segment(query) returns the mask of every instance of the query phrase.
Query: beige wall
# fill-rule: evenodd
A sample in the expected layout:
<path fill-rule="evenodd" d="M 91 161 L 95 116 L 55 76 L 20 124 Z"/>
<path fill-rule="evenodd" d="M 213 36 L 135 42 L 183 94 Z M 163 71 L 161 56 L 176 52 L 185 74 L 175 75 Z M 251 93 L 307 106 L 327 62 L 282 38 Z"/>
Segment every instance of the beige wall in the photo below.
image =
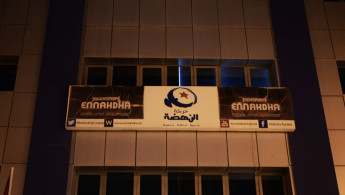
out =
<path fill-rule="evenodd" d="M 325 114 L 326 120 L 331 146 L 333 158 L 339 189 L 341 195 L 345 194 L 345 141 L 345 105 L 339 78 L 337 65 L 337 61 L 345 61 L 345 2 L 333 2 L 313 1 L 306 1 L 306 10 L 316 65 Z"/>
<path fill-rule="evenodd" d="M 17 68 L 17 72 L 14 91 L 0 91 L 0 163 L 1 167 L 0 178 L 0 193 L 2 193 L 8 177 L 10 168 L 14 166 L 13 195 L 18 195 L 22 194 L 24 183 L 31 134 L 38 82 L 40 68 L 44 41 L 49 2 L 48 0 L 7 0 L 9 1 L 0 0 L 0 56 L 18 56 L 19 60 Z"/>

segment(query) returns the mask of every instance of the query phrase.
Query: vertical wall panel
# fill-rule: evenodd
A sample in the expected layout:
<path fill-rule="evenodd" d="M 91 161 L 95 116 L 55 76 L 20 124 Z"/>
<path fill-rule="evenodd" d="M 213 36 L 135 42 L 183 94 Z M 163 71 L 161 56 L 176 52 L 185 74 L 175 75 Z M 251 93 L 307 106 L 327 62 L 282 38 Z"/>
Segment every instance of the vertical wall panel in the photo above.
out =
<path fill-rule="evenodd" d="M 270 21 L 268 9 L 268 1 L 264 0 L 243 0 L 244 8 L 245 24 L 246 28 L 270 28 Z"/>
<path fill-rule="evenodd" d="M 336 60 L 345 60 L 345 30 L 331 30 L 331 37 L 334 50 Z"/>
<path fill-rule="evenodd" d="M 114 0 L 114 12 L 113 25 L 116 26 L 138 26 L 139 24 L 139 0 Z"/>
<path fill-rule="evenodd" d="M 113 8 L 113 0 L 88 0 L 87 13 L 87 20 L 86 22 L 87 26 L 112 26 Z"/>
<path fill-rule="evenodd" d="M 106 145 L 105 162 L 105 166 L 135 166 L 136 136 L 136 132 L 107 132 L 106 139 Z"/>
<path fill-rule="evenodd" d="M 218 29 L 199 29 L 194 28 L 194 33 L 193 31 L 194 37 L 194 58 L 199 59 L 220 59 L 220 52 L 219 33 Z"/>
<path fill-rule="evenodd" d="M 258 167 L 259 164 L 258 159 L 256 137 L 254 133 L 245 133 L 229 132 L 227 137 L 228 139 L 228 146 L 229 162 L 229 166 L 232 167 Z"/>
<path fill-rule="evenodd" d="M 8 130 L 7 140 L 6 143 L 3 162 L 6 163 L 27 163 L 29 149 L 30 143 L 31 132 L 31 128 L 11 128 L 11 126 Z"/>
<path fill-rule="evenodd" d="M 249 59 L 274 59 L 274 54 L 271 30 L 269 29 L 247 29 L 246 33 L 247 37 Z"/>
<path fill-rule="evenodd" d="M 110 57 L 111 41 L 111 27 L 88 27 L 86 30 L 85 41 L 84 52 L 84 56 L 89 57 Z"/>
<path fill-rule="evenodd" d="M 29 12 L 28 17 L 28 24 L 45 25 L 47 22 L 49 7 L 49 1 L 45 0 L 30 0 Z"/>
<path fill-rule="evenodd" d="M 21 55 L 18 66 L 17 71 L 16 82 L 14 91 L 17 92 L 37 92 L 38 83 L 39 79 L 40 67 L 41 67 L 42 55 Z"/>
<path fill-rule="evenodd" d="M 217 1 L 215 0 L 192 0 L 192 4 L 193 22 L 193 26 L 196 27 L 211 27 L 218 28 L 218 24 L 217 5 Z"/>
<path fill-rule="evenodd" d="M 227 146 L 226 133 L 224 132 L 198 132 L 197 134 L 198 156 L 198 167 L 228 167 Z"/>
<path fill-rule="evenodd" d="M 245 33 L 245 29 L 220 29 L 221 53 L 222 60 L 223 59 L 248 59 L 247 46 L 246 36 Z"/>
<path fill-rule="evenodd" d="M 0 127 L 0 161 L 2 165 L 3 160 L 3 156 L 4 152 L 6 139 L 7 131 L 8 128 L 6 127 Z"/>
<path fill-rule="evenodd" d="M 344 101 L 342 96 L 334 97 L 329 97 L 325 96 L 327 97 L 322 97 L 323 104 L 324 108 L 324 111 L 326 119 L 328 129 L 345 129 L 345 119 L 344 121 L 345 116 L 345 112 Z"/>
<path fill-rule="evenodd" d="M 192 58 L 193 56 L 193 33 L 192 28 L 167 28 L 167 58 Z"/>
<path fill-rule="evenodd" d="M 34 114 L 35 110 L 36 94 L 34 93 L 15 93 L 14 96 L 10 119 L 10 126 L 17 127 L 31 127 L 33 122 Z"/>
<path fill-rule="evenodd" d="M 192 22 L 191 3 L 192 0 L 166 0 L 166 17 L 167 27 L 190 27 L 192 26 Z"/>
<path fill-rule="evenodd" d="M 320 87 L 321 95 L 337 95 L 341 96 L 343 95 L 339 77 L 337 65 L 335 60 L 331 59 L 317 59 L 315 60 L 317 71 L 318 79 Z"/>
<path fill-rule="evenodd" d="M 5 24 L 26 24 L 27 15 L 29 6 L 29 0 L 10 0 L 5 2 L 5 9 L 3 15 L 2 23 Z"/>
<path fill-rule="evenodd" d="M 166 132 L 138 132 L 137 135 L 137 141 L 136 166 L 157 166 L 161 167 L 162 166 L 166 166 Z"/>
<path fill-rule="evenodd" d="M 76 140 L 74 158 L 74 164 L 77 166 L 104 166 L 105 136 L 105 132 L 91 132 L 85 131 L 87 132 L 77 132 L 76 135 Z"/>
<path fill-rule="evenodd" d="M 308 25 L 310 29 L 328 29 L 328 25 L 327 23 L 324 5 L 322 0 L 322 2 L 306 2 L 305 7 L 306 5 L 306 12 L 308 19 Z"/>
<path fill-rule="evenodd" d="M 336 166 L 335 169 L 337 179 L 339 188 L 339 194 L 345 194 L 345 166 Z"/>
<path fill-rule="evenodd" d="M 345 165 L 345 157 L 344 153 L 345 149 L 345 141 L 344 143 L 345 137 L 345 131 L 339 131 L 333 130 L 335 131 L 329 131 L 329 135 L 331 146 L 334 165 Z"/>
<path fill-rule="evenodd" d="M 8 127 L 10 116 L 11 108 L 12 104 L 13 92 L 3 91 L 1 91 L 0 94 L 0 100 L 1 98 L 0 105 L 0 126 L 6 127 L 7 125 Z"/>
<path fill-rule="evenodd" d="M 196 133 L 194 132 L 168 132 L 167 135 L 167 166 L 170 167 L 196 167 L 197 165 L 197 154 Z"/>
<path fill-rule="evenodd" d="M 242 0 L 218 0 L 218 9 L 219 23 L 219 27 L 224 28 L 244 28 L 243 6 Z"/>
<path fill-rule="evenodd" d="M 18 55 L 21 53 L 23 38 L 25 29 L 25 25 L 2 25 L 0 29 L 0 53 L 3 55 Z"/>
<path fill-rule="evenodd" d="M 313 48 L 314 57 L 317 58 L 334 58 L 333 49 L 329 31 L 327 30 L 310 30 L 310 34 Z"/>
<path fill-rule="evenodd" d="M 140 0 L 140 26 L 148 26 L 165 27 L 165 0 Z"/>
<path fill-rule="evenodd" d="M 139 58 L 164 58 L 166 57 L 165 30 L 164 28 L 153 28 L 142 27 L 140 30 L 139 51 Z"/>
<path fill-rule="evenodd" d="M 257 135 L 259 155 L 260 165 L 262 167 L 288 167 L 289 165 L 288 158 L 288 154 L 287 150 L 286 145 L 285 133 L 258 133 Z"/>
<path fill-rule="evenodd" d="M 343 3 L 339 2 L 326 2 L 325 4 L 325 8 L 329 26 L 330 29 L 345 30 L 345 11 L 344 13 L 345 6 Z"/>
<path fill-rule="evenodd" d="M 42 25 L 28 25 L 26 28 L 26 30 L 24 40 L 22 53 L 27 54 L 41 54 L 43 53 L 43 49 L 45 37 L 45 34 L 46 26 Z"/>
<path fill-rule="evenodd" d="M 136 27 L 115 27 L 113 28 L 112 37 L 112 44 L 111 57 L 120 58 L 138 58 L 138 35 L 139 37 L 138 30 L 140 30 Z"/>

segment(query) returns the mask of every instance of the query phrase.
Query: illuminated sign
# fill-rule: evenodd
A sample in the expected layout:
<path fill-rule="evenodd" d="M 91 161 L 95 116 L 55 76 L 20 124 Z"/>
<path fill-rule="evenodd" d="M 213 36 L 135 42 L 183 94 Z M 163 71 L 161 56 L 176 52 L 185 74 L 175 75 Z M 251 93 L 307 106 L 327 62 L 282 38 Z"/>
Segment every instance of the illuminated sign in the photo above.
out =
<path fill-rule="evenodd" d="M 194 86 L 188 87 L 155 86 L 137 87 L 96 86 L 70 86 L 69 100 L 65 126 L 67 130 L 169 130 L 204 131 L 293 131 L 295 128 L 291 98 L 289 92 L 286 88 L 249 88 L 227 87 L 198 87 Z"/>

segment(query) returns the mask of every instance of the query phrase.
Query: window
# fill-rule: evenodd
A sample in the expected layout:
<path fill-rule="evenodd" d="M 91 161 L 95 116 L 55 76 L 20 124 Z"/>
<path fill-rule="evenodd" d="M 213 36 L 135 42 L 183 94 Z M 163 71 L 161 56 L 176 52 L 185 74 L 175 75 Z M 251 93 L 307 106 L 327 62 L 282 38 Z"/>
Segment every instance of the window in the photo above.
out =
<path fill-rule="evenodd" d="M 267 172 L 263 171 L 255 172 L 206 172 L 113 172 L 93 174 L 80 174 L 76 189 L 75 195 L 132 195 L 161 195 L 165 194 L 172 195 L 253 195 L 291 195 L 292 193 L 288 170 L 283 169 L 281 170 Z"/>
<path fill-rule="evenodd" d="M 338 69 L 339 76 L 341 84 L 343 94 L 345 94 L 345 66 L 339 66 Z"/>
<path fill-rule="evenodd" d="M 16 76 L 17 72 L 17 68 L 18 60 L 19 60 L 18 56 L 0 56 L 0 91 L 13 91 L 15 86 Z"/>
<path fill-rule="evenodd" d="M 235 87 L 268 87 L 272 86 L 271 71 L 269 67 L 244 67 L 212 66 L 200 66 L 156 65 L 149 66 L 145 65 L 94 65 L 86 67 L 86 75 L 85 84 L 90 85 L 105 85 L 128 86 L 210 86 Z"/>

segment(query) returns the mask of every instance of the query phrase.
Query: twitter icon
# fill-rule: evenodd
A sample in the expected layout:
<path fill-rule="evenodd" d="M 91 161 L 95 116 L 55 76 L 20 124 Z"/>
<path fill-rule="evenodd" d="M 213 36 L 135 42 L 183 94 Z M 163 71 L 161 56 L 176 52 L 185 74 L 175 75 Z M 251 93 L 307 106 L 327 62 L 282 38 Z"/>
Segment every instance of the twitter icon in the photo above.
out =
<path fill-rule="evenodd" d="M 76 125 L 76 119 L 67 119 L 67 126 L 70 127 L 75 127 Z"/>

